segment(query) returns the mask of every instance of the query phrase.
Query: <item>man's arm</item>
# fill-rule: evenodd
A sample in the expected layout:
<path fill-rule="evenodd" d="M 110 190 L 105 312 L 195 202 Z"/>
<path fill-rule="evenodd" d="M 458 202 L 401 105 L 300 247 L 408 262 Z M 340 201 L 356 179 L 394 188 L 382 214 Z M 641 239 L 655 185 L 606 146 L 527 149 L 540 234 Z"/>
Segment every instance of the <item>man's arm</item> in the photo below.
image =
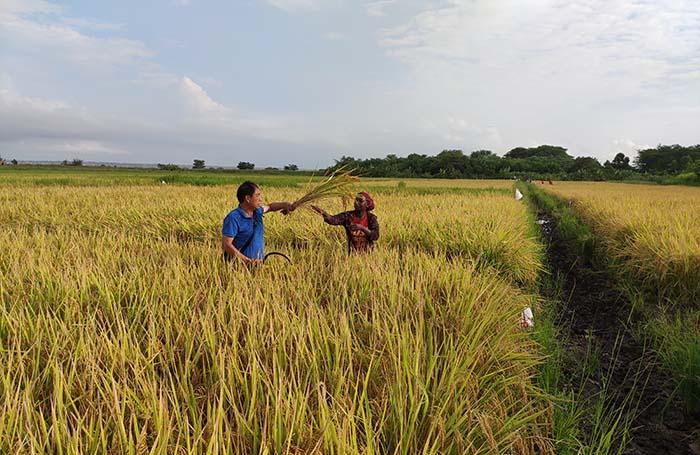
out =
<path fill-rule="evenodd" d="M 263 213 L 279 211 L 282 211 L 282 213 L 287 214 L 293 211 L 295 208 L 292 203 L 288 202 L 273 202 L 268 205 L 265 205 Z"/>
<path fill-rule="evenodd" d="M 225 252 L 229 254 L 231 257 L 236 258 L 240 260 L 245 263 L 251 263 L 255 261 L 246 256 L 237 249 L 233 244 L 233 238 L 228 236 L 222 235 L 222 246 Z"/>

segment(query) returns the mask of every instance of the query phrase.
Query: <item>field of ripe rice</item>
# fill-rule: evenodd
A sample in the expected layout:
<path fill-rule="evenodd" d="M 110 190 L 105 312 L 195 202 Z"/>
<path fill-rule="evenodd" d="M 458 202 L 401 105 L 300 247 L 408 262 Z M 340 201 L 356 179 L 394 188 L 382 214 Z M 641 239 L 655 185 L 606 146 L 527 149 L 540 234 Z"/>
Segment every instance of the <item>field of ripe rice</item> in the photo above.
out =
<path fill-rule="evenodd" d="M 638 185 L 592 182 L 558 182 L 546 189 L 574 202 L 576 210 L 604 244 L 606 252 L 624 274 L 653 294 L 662 302 L 667 299 L 684 304 L 696 304 L 700 299 L 700 188 L 693 187 Z"/>
<path fill-rule="evenodd" d="M 235 186 L 140 186 L 0 186 L 0 398 L 0 452 L 5 453 L 503 453 L 551 453 L 551 406 L 532 380 L 540 360 L 529 336 L 517 327 L 519 312 L 534 302 L 530 290 L 541 267 L 538 243 L 529 233 L 527 208 L 506 192 L 419 194 L 389 190 L 374 193 L 381 230 L 379 245 L 371 254 L 347 257 L 342 230 L 325 225 L 310 212 L 265 215 L 266 249 L 286 252 L 294 263 L 274 262 L 253 270 L 220 262 L 220 221 L 235 204 Z M 302 189 L 262 187 L 265 201 L 295 199 Z M 343 209 L 339 205 L 321 204 L 330 212 Z"/>

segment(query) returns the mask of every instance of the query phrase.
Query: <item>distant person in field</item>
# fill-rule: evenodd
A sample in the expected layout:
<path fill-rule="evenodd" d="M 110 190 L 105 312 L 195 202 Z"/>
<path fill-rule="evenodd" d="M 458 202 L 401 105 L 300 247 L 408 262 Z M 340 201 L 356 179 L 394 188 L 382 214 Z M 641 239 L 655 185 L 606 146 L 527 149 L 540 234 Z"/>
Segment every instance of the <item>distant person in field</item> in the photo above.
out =
<path fill-rule="evenodd" d="M 340 213 L 336 215 L 330 215 L 321 208 L 312 205 L 313 210 L 323 216 L 324 221 L 328 224 L 342 226 L 345 228 L 348 245 L 348 252 L 362 252 L 370 250 L 379 237 L 379 226 L 376 215 L 371 213 L 375 206 L 373 199 L 367 192 L 361 192 L 357 194 L 354 203 L 354 210 Z"/>
<path fill-rule="evenodd" d="M 223 256 L 225 261 L 239 260 L 247 264 L 254 264 L 264 259 L 264 228 L 263 217 L 265 213 L 280 211 L 286 215 L 295 209 L 290 202 L 273 202 L 268 205 L 263 205 L 260 188 L 254 182 L 246 181 L 239 186 L 237 190 L 238 207 L 230 212 L 223 220 L 222 237 Z"/>

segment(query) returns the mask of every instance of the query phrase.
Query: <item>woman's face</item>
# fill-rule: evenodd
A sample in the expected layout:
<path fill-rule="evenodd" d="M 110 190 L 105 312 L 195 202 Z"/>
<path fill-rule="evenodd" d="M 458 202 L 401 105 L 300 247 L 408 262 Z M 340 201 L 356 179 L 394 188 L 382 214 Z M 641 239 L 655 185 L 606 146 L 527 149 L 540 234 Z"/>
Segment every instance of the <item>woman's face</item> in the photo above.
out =
<path fill-rule="evenodd" d="M 366 210 L 367 204 L 367 202 L 364 196 L 360 194 L 358 194 L 355 199 L 354 206 L 356 211 Z"/>

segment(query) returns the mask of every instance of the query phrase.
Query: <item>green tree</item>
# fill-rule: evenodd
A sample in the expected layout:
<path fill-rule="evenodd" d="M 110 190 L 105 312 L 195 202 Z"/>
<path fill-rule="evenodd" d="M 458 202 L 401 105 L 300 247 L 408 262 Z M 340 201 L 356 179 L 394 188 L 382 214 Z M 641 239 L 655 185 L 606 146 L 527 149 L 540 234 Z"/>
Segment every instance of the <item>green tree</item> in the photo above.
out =
<path fill-rule="evenodd" d="M 700 159 L 700 145 L 684 147 L 677 144 L 671 145 L 663 145 L 659 144 L 656 148 L 639 150 L 634 162 L 636 166 L 640 171 L 658 174 L 666 174 L 683 172 L 690 163 Z"/>
<path fill-rule="evenodd" d="M 284 170 L 291 171 L 296 171 L 298 170 L 298 166 L 295 164 L 289 164 L 284 166 Z"/>
<path fill-rule="evenodd" d="M 692 161 L 687 165 L 686 171 L 690 173 L 694 173 L 696 177 L 700 177 L 700 159 Z"/>
<path fill-rule="evenodd" d="M 253 163 L 241 161 L 241 162 L 238 163 L 237 168 L 241 170 L 253 170 L 255 166 Z"/>
<path fill-rule="evenodd" d="M 630 158 L 626 156 L 621 152 L 617 153 L 612 161 L 605 161 L 604 166 L 607 168 L 611 168 L 618 171 L 627 170 L 631 170 L 632 168 L 629 163 L 630 163 Z"/>
<path fill-rule="evenodd" d="M 596 158 L 590 157 L 577 157 L 572 165 L 569 169 L 569 172 L 589 172 L 596 171 L 600 170 L 602 166 Z"/>
<path fill-rule="evenodd" d="M 204 169 L 205 167 L 205 161 L 203 160 L 198 159 L 194 159 L 192 168 L 195 169 Z"/>
<path fill-rule="evenodd" d="M 572 158 L 567 153 L 567 149 L 559 146 L 545 145 L 541 145 L 537 147 L 529 148 L 517 147 L 511 150 L 504 155 L 507 158 L 520 159 L 524 159 L 532 157 L 562 158 Z"/>
<path fill-rule="evenodd" d="M 178 165 L 174 164 L 166 164 L 158 163 L 157 165 L 158 169 L 170 171 L 181 170 L 181 169 Z"/>

